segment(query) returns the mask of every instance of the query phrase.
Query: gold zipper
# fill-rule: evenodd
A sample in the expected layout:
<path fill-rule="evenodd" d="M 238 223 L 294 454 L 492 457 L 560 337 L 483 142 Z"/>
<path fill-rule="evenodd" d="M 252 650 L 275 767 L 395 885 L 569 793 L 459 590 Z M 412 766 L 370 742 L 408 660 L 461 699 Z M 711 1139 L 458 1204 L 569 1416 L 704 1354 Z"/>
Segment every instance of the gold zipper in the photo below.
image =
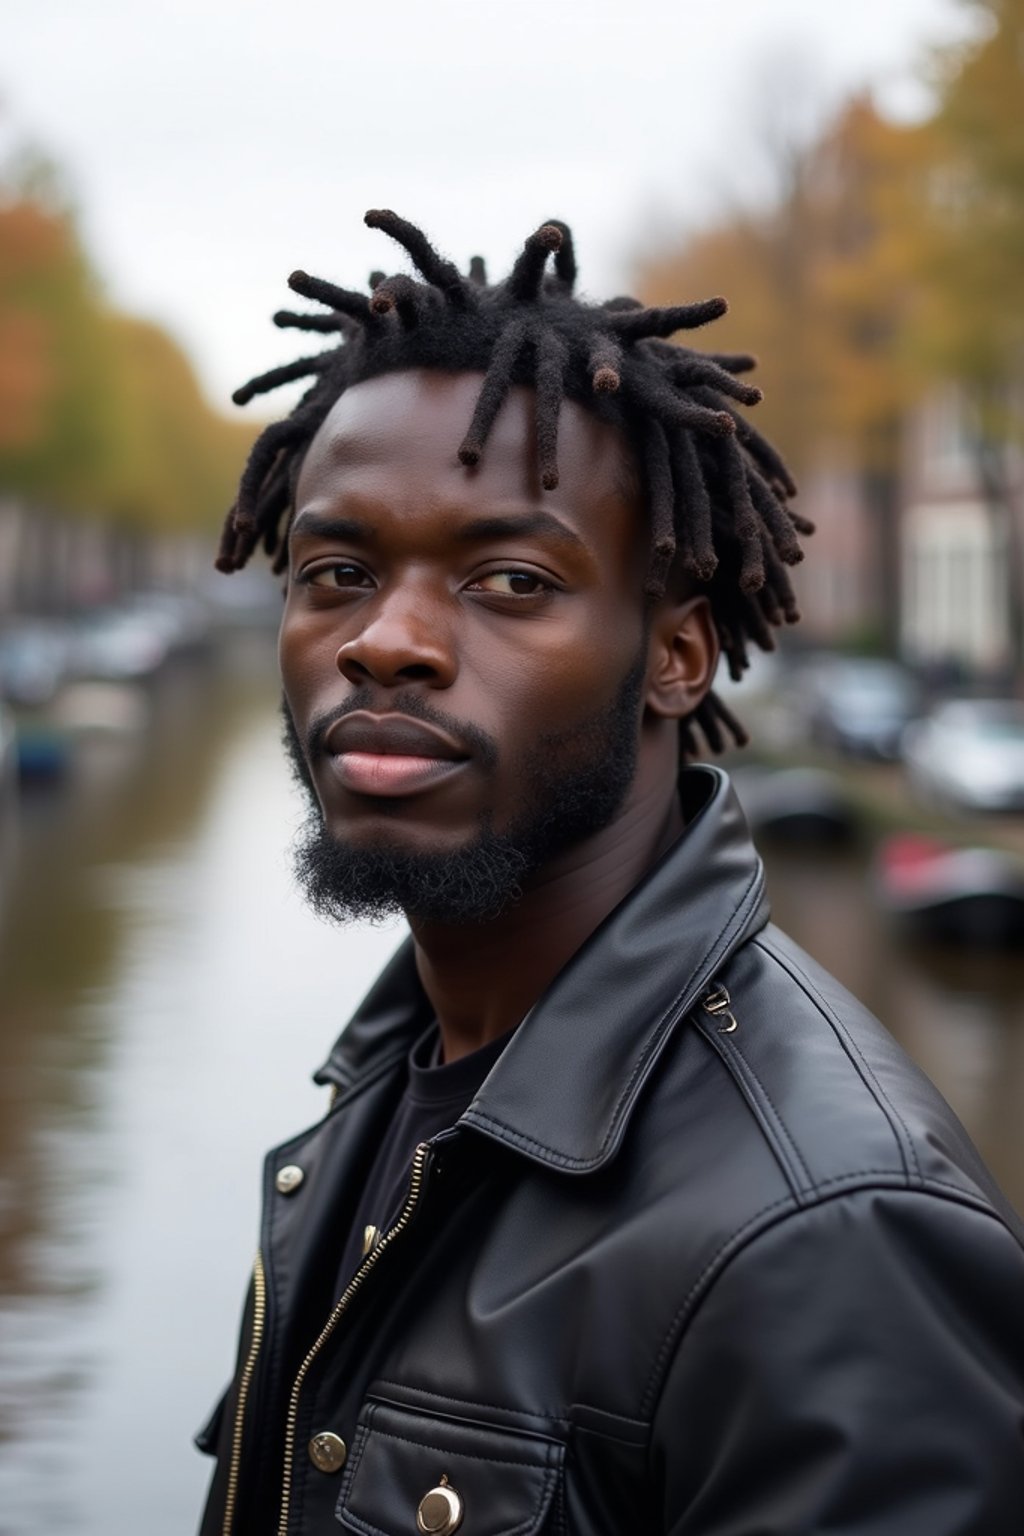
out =
<path fill-rule="evenodd" d="M 248 1395 L 262 1339 L 265 1322 L 266 1294 L 265 1275 L 262 1254 L 258 1252 L 254 1263 L 253 1278 L 254 1299 L 252 1337 L 240 1378 L 233 1430 L 224 1515 L 221 1536 L 230 1536 L 237 1497 L 243 1437 L 244 1417 Z"/>
<path fill-rule="evenodd" d="M 295 1442 L 300 1394 L 308 1372 L 365 1279 L 386 1249 L 408 1224 L 412 1217 L 421 1193 L 424 1171 L 429 1153 L 429 1144 L 421 1143 L 416 1149 L 411 1167 L 409 1191 L 403 1208 L 396 1222 L 368 1253 L 333 1309 L 301 1365 L 290 1395 L 286 1424 L 281 1512 L 277 1536 L 287 1536 Z"/>

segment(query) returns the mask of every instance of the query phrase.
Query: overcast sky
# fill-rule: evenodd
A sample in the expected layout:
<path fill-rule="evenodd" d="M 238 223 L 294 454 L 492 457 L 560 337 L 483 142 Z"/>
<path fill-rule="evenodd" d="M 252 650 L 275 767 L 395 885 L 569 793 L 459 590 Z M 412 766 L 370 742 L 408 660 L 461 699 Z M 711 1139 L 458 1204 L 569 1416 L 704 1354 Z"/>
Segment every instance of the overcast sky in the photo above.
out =
<path fill-rule="evenodd" d="M 52 152 L 70 173 L 88 246 L 115 302 L 164 322 L 189 349 L 212 399 L 223 406 L 234 383 L 295 355 L 295 338 L 270 327 L 269 314 L 289 299 L 284 279 L 295 266 L 359 287 L 372 267 L 397 265 L 390 242 L 361 226 L 366 207 L 387 205 L 426 225 L 436 242 L 461 263 L 479 250 L 500 273 L 528 231 L 548 217 L 565 218 L 577 233 L 583 286 L 600 298 L 626 285 L 632 257 L 675 228 L 705 219 L 717 204 L 762 195 L 770 177 L 763 143 L 820 119 L 846 92 L 870 84 L 888 108 L 911 117 L 927 108 L 921 79 L 931 46 L 964 35 L 971 21 L 961 0 L 578 0 L 173 0 L 24 0 L 6 7 L 0 63 L 3 137 L 30 136 Z"/>

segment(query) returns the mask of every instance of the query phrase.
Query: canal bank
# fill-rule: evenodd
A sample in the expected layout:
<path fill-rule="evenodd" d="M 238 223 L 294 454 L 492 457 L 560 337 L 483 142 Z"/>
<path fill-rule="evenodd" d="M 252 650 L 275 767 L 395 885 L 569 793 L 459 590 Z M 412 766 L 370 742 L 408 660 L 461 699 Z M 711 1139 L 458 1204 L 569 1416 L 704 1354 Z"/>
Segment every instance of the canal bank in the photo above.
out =
<path fill-rule="evenodd" d="M 908 831 L 935 835 L 959 844 L 979 844 L 1004 849 L 1024 859 L 1024 814 L 962 813 L 925 804 L 913 794 L 901 765 L 897 762 L 860 761 L 825 753 L 808 743 L 789 751 L 766 751 L 755 748 L 747 753 L 730 755 L 724 765 L 731 770 L 755 763 L 777 770 L 812 767 L 831 775 L 859 812 L 869 835 L 877 836 Z"/>

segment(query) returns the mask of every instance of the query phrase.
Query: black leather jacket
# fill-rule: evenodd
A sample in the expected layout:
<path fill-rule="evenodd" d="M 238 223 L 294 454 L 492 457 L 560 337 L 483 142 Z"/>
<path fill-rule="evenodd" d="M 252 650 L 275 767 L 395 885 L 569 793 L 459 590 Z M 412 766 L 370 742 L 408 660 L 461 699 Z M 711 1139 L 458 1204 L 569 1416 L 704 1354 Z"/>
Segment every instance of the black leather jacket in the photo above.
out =
<path fill-rule="evenodd" d="M 369 1254 L 340 1302 L 332 1292 L 337 1257 L 377 1140 L 394 1104 L 408 1047 L 429 1017 L 407 945 L 388 967 L 318 1075 L 338 1091 L 327 1118 L 268 1157 L 260 1259 L 246 1311 L 236 1379 L 201 1443 L 219 1457 L 202 1532 L 257 1536 L 276 1531 L 392 1536 L 447 1530 L 459 1514 L 463 1536 L 655 1536 L 797 1536 L 1019 1536 L 1024 1529 L 1024 1253 L 1021 1230 L 951 1111 L 881 1027 L 839 985 L 768 924 L 763 873 L 724 773 L 694 767 L 681 780 L 691 820 L 682 839 L 583 947 L 523 1023 L 458 1125 L 418 1151 L 403 1217 Z"/>

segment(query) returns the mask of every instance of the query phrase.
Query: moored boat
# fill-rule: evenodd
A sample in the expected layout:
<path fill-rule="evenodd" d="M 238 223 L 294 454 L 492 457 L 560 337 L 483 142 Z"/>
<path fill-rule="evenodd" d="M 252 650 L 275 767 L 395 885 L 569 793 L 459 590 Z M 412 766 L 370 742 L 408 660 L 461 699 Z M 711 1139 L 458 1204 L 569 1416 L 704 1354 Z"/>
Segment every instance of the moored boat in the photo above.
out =
<path fill-rule="evenodd" d="M 753 835 L 775 841 L 803 845 L 833 845 L 851 842 L 861 829 L 859 812 L 836 775 L 824 770 L 809 768 L 757 769 L 740 769 L 732 775 L 736 790 Z"/>
<path fill-rule="evenodd" d="M 959 944 L 1004 946 L 1024 942 L 1024 862 L 1007 852 L 990 848 L 954 846 L 934 837 L 904 834 L 887 839 L 879 849 L 875 871 L 876 893 L 881 908 L 925 936 Z"/>

